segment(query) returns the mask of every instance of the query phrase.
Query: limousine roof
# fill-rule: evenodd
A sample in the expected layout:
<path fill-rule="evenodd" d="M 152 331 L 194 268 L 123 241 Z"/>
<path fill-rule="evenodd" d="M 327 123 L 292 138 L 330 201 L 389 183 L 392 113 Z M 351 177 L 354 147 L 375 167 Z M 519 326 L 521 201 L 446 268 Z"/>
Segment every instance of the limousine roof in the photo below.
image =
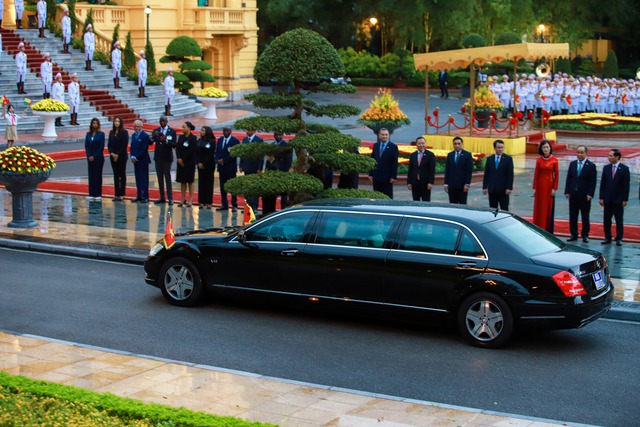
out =
<path fill-rule="evenodd" d="M 404 201 L 384 199 L 335 198 L 337 199 L 320 199 L 308 201 L 294 206 L 293 208 L 318 208 L 322 210 L 329 209 L 335 209 L 349 211 L 374 212 L 404 214 L 453 219 L 465 219 L 480 223 L 483 223 L 510 216 L 514 216 L 511 213 L 490 208 L 471 207 L 464 205 L 459 205 L 443 203 Z"/>

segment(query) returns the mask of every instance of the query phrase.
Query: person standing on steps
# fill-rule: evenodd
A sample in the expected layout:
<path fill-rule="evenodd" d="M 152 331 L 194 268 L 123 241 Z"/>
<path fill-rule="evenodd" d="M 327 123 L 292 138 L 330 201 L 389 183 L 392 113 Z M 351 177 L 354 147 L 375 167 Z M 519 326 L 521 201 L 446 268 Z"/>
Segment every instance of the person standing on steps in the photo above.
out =
<path fill-rule="evenodd" d="M 73 73 L 71 76 L 72 81 L 69 83 L 68 88 L 69 101 L 71 120 L 71 125 L 78 126 L 79 124 L 77 120 L 78 116 L 78 111 L 80 100 L 80 90 L 77 73 Z"/>
<path fill-rule="evenodd" d="M 92 61 L 95 49 L 95 36 L 92 28 L 92 24 L 87 24 L 86 28 L 86 32 L 83 38 L 85 49 L 85 58 L 86 66 L 85 71 L 94 71 L 91 67 L 91 61 Z"/>
<path fill-rule="evenodd" d="M 46 38 L 44 32 L 46 24 L 47 14 L 47 4 L 45 0 L 38 0 L 36 5 L 37 15 L 39 34 L 39 38 Z"/>
<path fill-rule="evenodd" d="M 147 97 L 145 93 L 146 84 L 147 78 L 147 62 L 145 52 L 144 50 L 140 50 L 140 58 L 137 64 L 138 79 L 139 91 L 139 98 Z"/>
<path fill-rule="evenodd" d="M 70 54 L 69 47 L 71 43 L 72 32 L 71 27 L 71 20 L 69 16 L 69 9 L 64 9 L 64 15 L 61 22 L 62 31 L 63 47 L 63 53 Z"/>
<path fill-rule="evenodd" d="M 16 25 L 17 29 L 22 29 L 22 23 L 21 23 L 23 15 L 24 9 L 24 0 L 14 0 L 16 15 Z"/>
<path fill-rule="evenodd" d="M 45 53 L 43 62 L 41 63 L 40 72 L 41 77 L 43 86 L 43 99 L 47 99 L 51 97 L 51 91 L 53 80 L 53 68 L 51 60 L 51 57 L 49 53 Z"/>
<path fill-rule="evenodd" d="M 114 88 L 116 89 L 120 89 L 122 88 L 119 84 L 121 74 L 122 62 L 122 52 L 120 49 L 120 43 L 117 39 L 114 43 L 112 52 L 111 53 L 111 61 L 113 70 L 113 74 Z"/>
<path fill-rule="evenodd" d="M 27 56 L 25 52 L 25 46 L 23 42 L 20 42 L 18 46 L 19 52 L 15 56 L 15 60 L 17 72 L 17 82 L 18 94 L 28 94 L 24 89 L 24 82 L 26 77 L 27 67 Z"/>
<path fill-rule="evenodd" d="M 62 77 L 61 73 L 56 73 L 56 81 L 53 86 L 52 91 L 52 95 L 53 99 L 63 103 L 65 102 L 64 99 L 65 87 L 62 81 Z M 64 126 L 62 123 L 62 118 L 58 117 L 55 121 L 56 126 Z"/>
<path fill-rule="evenodd" d="M 165 104 L 165 116 L 172 116 L 171 111 L 171 106 L 175 93 L 175 81 L 173 76 L 173 72 L 171 66 L 167 70 L 167 75 L 164 80 Z"/>

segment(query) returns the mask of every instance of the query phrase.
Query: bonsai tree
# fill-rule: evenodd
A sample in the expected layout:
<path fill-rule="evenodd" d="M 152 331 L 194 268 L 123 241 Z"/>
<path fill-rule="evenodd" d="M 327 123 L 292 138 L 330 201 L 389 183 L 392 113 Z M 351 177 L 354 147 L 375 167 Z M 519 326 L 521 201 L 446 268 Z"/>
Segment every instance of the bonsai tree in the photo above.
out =
<path fill-rule="evenodd" d="M 469 33 L 462 41 L 462 47 L 467 48 L 483 47 L 487 45 L 484 39 L 480 34 L 474 33 Z"/>
<path fill-rule="evenodd" d="M 346 173 L 371 170 L 376 163 L 372 158 L 359 155 L 355 151 L 360 145 L 360 139 L 340 133 L 335 127 L 306 122 L 303 112 L 306 116 L 341 118 L 359 114 L 359 108 L 343 104 L 320 105 L 307 98 L 306 94 L 315 92 L 338 93 L 354 93 L 356 89 L 352 86 L 318 82 L 328 77 L 335 77 L 344 75 L 344 66 L 335 49 L 327 40 L 315 32 L 305 29 L 294 29 L 275 38 L 260 56 L 254 69 L 254 78 L 259 81 L 272 81 L 288 86 L 289 90 L 278 93 L 257 93 L 246 96 L 257 108 L 280 109 L 290 110 L 290 114 L 276 117 L 251 117 L 236 121 L 234 127 L 238 129 L 253 129 L 264 132 L 278 131 L 296 136 L 285 147 L 272 144 L 247 144 L 234 146 L 231 151 L 232 155 L 243 158 L 260 159 L 266 155 L 287 156 L 294 149 L 298 160 L 293 166 L 293 172 L 272 171 L 265 173 L 237 177 L 227 182 L 225 189 L 232 194 L 248 197 L 288 193 L 294 202 L 316 197 L 323 188 L 323 182 L 316 177 L 323 176 L 326 169 Z M 375 197 L 371 191 L 359 191 L 360 197 Z M 341 190 L 334 190 L 333 197 Z"/>
<path fill-rule="evenodd" d="M 522 43 L 522 38 L 516 34 L 512 32 L 505 32 L 507 33 L 502 33 L 500 34 L 495 38 L 494 45 L 502 45 L 517 44 Z"/>
<path fill-rule="evenodd" d="M 188 94 L 189 90 L 195 86 L 191 82 L 200 82 L 203 89 L 203 82 L 215 82 L 215 78 L 210 74 L 204 71 L 212 69 L 211 65 L 201 59 L 203 52 L 196 40 L 187 36 L 179 36 L 171 41 L 166 49 L 166 55 L 158 60 L 162 63 L 178 63 L 179 72 L 174 72 L 175 84 L 175 88 L 179 90 L 184 94 Z M 188 57 L 198 57 L 199 59 L 191 59 Z"/>

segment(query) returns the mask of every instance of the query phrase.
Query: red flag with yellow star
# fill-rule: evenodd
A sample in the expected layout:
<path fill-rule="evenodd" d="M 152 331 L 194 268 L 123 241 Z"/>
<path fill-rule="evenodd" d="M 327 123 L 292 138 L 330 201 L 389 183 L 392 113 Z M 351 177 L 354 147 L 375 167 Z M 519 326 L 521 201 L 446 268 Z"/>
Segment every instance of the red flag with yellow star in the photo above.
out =
<path fill-rule="evenodd" d="M 254 213 L 253 210 L 250 205 L 246 204 L 244 210 L 244 219 L 243 221 L 245 225 L 254 222 L 256 218 Z"/>
<path fill-rule="evenodd" d="M 165 228 L 165 232 L 163 240 L 163 243 L 166 249 L 168 249 L 172 247 L 175 243 L 176 239 L 175 238 L 175 234 L 172 223 L 171 215 L 169 213 L 167 216 L 167 223 Z"/>

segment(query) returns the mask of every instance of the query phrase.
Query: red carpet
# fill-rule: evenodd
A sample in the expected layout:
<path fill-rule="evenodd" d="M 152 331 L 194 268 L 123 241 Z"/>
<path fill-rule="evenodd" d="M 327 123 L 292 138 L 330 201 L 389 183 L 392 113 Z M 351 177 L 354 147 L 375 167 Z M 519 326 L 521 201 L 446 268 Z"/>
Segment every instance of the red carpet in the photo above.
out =
<path fill-rule="evenodd" d="M 625 224 L 624 229 L 624 241 L 627 242 L 640 243 L 640 225 L 632 224 Z M 554 235 L 566 237 L 570 236 L 569 220 L 565 219 L 555 219 L 554 224 Z M 604 231 L 602 222 L 596 222 L 592 220 L 591 225 L 590 239 L 600 240 L 604 240 Z M 522 217 L 531 223 L 532 217 Z M 615 234 L 615 222 L 613 225 L 613 231 Z M 580 228 L 580 222 L 579 224 L 579 230 Z"/>

